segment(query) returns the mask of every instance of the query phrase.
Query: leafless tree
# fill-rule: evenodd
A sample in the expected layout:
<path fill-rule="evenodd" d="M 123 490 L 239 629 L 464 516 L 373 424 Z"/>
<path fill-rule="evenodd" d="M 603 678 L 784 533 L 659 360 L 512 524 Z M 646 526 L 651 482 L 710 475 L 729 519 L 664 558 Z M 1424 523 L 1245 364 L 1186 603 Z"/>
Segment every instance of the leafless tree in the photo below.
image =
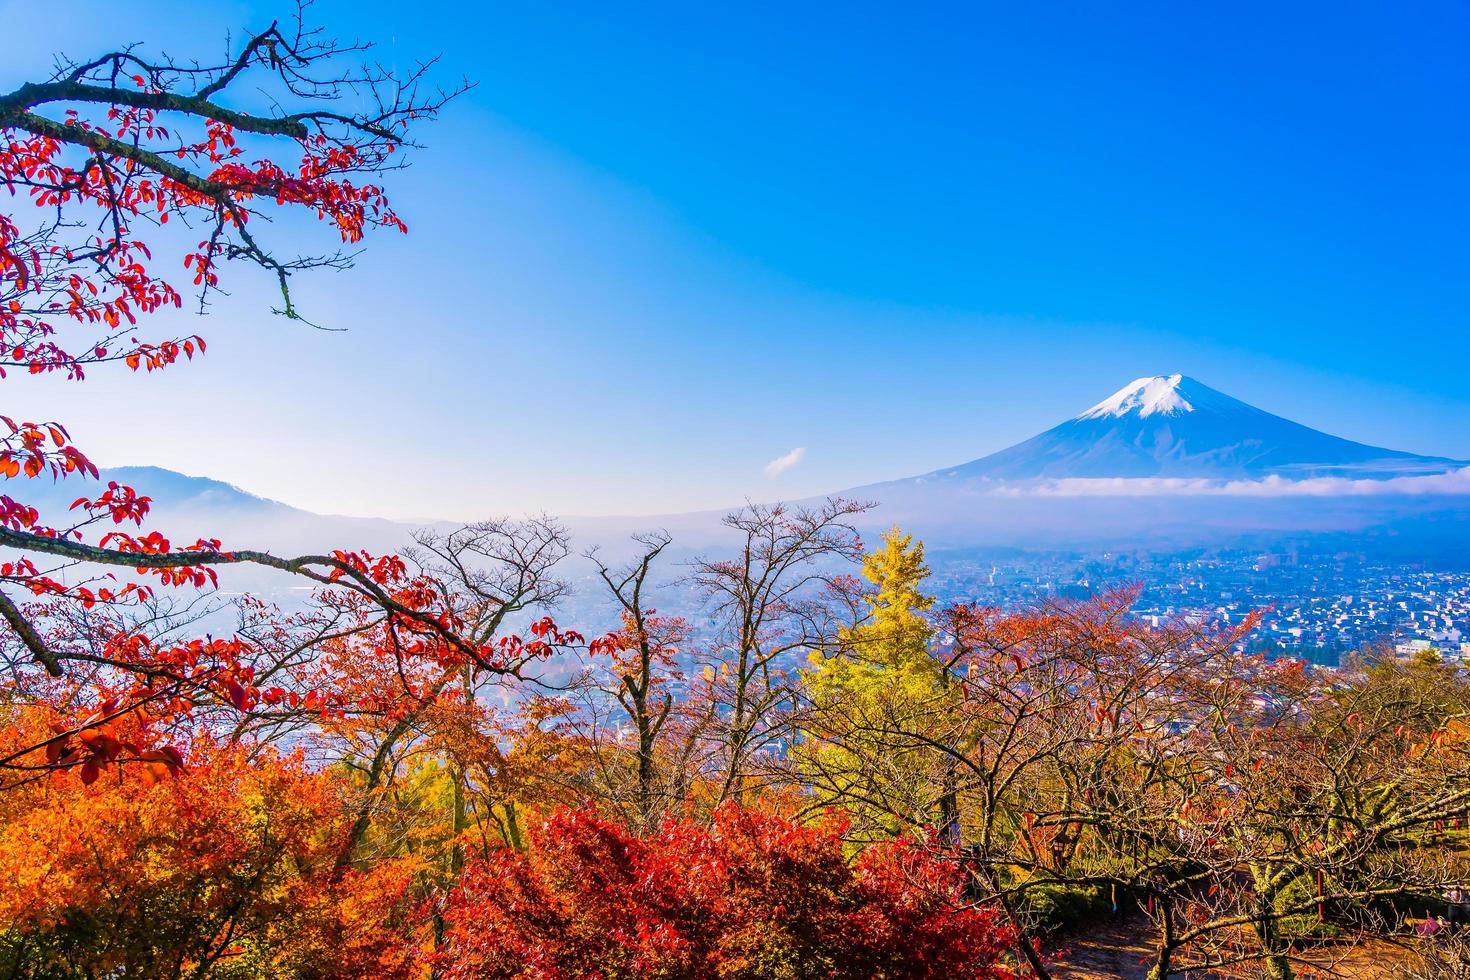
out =
<path fill-rule="evenodd" d="M 724 525 L 739 535 L 734 557 L 697 560 L 692 580 L 706 597 L 715 632 L 703 657 L 706 674 L 702 695 L 706 709 L 704 741 L 713 754 L 718 787 L 715 800 L 740 799 L 749 787 L 758 760 L 792 735 L 790 716 L 795 658 L 833 644 L 849 610 L 847 572 L 861 554 L 861 537 L 853 521 L 873 505 L 834 498 L 814 507 L 751 504 L 724 518 Z"/>
<path fill-rule="evenodd" d="M 658 748 L 674 707 L 675 696 L 669 681 L 677 679 L 677 658 L 690 633 L 684 619 L 658 615 L 651 605 L 654 565 L 671 543 L 670 535 L 661 531 L 634 537 L 643 552 L 621 567 L 610 567 L 593 551 L 588 553 L 610 597 L 618 604 L 623 628 L 608 636 L 600 653 L 608 659 L 606 672 L 611 683 L 598 689 L 616 700 L 634 731 L 633 822 L 646 830 L 656 824 L 659 812 L 671 802 L 661 787 Z"/>

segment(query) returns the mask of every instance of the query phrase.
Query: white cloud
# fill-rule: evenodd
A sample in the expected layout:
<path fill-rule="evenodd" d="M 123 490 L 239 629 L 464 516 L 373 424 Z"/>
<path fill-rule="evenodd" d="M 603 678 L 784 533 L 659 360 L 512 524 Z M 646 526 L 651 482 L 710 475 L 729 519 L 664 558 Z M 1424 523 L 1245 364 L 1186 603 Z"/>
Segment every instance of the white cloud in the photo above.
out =
<path fill-rule="evenodd" d="M 1259 480 L 1224 481 L 1201 479 L 1162 478 L 1074 478 L 1045 481 L 1027 486 L 996 488 L 999 494 L 1007 496 L 1197 496 L 1201 495 L 1274 497 L 1291 496 L 1350 496 L 1470 494 L 1470 467 L 1441 474 L 1399 477 L 1379 480 L 1326 477 L 1292 480 L 1272 476 Z"/>
<path fill-rule="evenodd" d="M 797 447 L 767 463 L 764 468 L 765 475 L 769 478 L 775 478 L 800 463 L 803 459 L 806 451 L 804 447 Z"/>

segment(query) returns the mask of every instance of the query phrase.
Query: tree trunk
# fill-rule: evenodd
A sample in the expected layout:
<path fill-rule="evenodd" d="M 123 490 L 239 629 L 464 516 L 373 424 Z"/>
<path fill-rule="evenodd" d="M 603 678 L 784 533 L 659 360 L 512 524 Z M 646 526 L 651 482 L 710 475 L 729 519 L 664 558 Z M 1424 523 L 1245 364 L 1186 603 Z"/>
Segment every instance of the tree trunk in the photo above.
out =
<path fill-rule="evenodd" d="M 451 775 L 453 786 L 452 819 L 454 838 L 451 853 L 450 871 L 452 875 L 458 876 L 465 864 L 465 856 L 462 835 L 468 825 L 465 786 L 465 772 L 457 767 L 451 766 Z"/>
<path fill-rule="evenodd" d="M 1171 908 L 1166 896 L 1159 896 L 1158 903 L 1162 933 L 1160 937 L 1155 963 L 1148 973 L 1146 980 L 1169 980 L 1173 950 L 1175 946 L 1174 927 Z"/>
<path fill-rule="evenodd" d="M 504 819 L 508 837 L 508 842 L 512 848 L 518 852 L 523 852 L 525 848 L 519 823 L 517 807 L 514 802 L 508 801 L 503 804 Z"/>
<path fill-rule="evenodd" d="M 339 872 L 351 865 L 355 851 L 370 827 L 372 812 L 375 806 L 377 792 L 387 775 L 393 749 L 401 738 L 409 732 L 425 709 L 453 678 L 453 674 L 447 674 L 435 686 L 420 704 L 396 723 L 384 737 L 375 753 L 368 771 L 363 801 L 338 855 L 336 866 Z"/>
<path fill-rule="evenodd" d="M 957 790 L 955 764 L 953 759 L 947 757 L 944 772 L 943 791 L 940 802 L 940 826 L 941 839 L 951 848 L 958 849 L 963 846 L 963 836 Z"/>
<path fill-rule="evenodd" d="M 1265 968 L 1265 975 L 1271 980 L 1293 980 L 1294 974 L 1280 933 L 1279 922 L 1275 908 L 1275 895 L 1273 890 L 1262 895 L 1258 907 L 1258 917 L 1254 926 L 1263 954 L 1263 964 Z"/>

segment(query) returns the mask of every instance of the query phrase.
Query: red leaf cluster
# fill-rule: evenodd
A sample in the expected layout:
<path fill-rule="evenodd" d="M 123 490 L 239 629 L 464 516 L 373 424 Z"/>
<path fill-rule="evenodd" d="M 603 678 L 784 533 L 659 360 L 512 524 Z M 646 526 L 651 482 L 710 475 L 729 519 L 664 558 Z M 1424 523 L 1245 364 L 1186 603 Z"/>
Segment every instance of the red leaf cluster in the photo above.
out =
<path fill-rule="evenodd" d="M 439 974 L 449 980 L 501 978 L 762 978 L 784 975 L 841 978 L 997 978 L 1011 975 L 1002 962 L 1012 937 L 990 910 L 964 906 L 963 875 L 955 863 L 907 841 L 869 847 L 854 863 L 846 859 L 836 826 L 803 826 L 776 816 L 726 805 L 708 825 L 676 819 L 649 837 L 639 837 L 586 811 L 559 811 L 538 827 L 527 855 L 505 849 L 469 868 L 448 899 Z"/>

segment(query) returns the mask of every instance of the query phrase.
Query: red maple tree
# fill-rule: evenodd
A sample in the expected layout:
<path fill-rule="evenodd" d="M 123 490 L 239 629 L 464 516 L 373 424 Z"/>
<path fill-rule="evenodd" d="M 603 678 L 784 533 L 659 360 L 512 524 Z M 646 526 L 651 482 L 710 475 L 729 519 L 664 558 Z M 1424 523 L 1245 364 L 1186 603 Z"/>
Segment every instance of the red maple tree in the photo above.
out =
<path fill-rule="evenodd" d="M 290 277 L 306 269 L 347 267 L 350 247 L 375 227 L 406 231 L 379 179 L 397 166 L 415 123 L 433 118 L 456 93 L 426 86 L 427 63 L 403 75 L 362 61 L 367 44 L 337 42 L 306 24 L 300 9 L 293 22 L 250 33 L 228 58 L 211 63 L 152 56 L 142 46 L 126 46 L 83 62 L 64 62 L 52 77 L 0 95 L 0 195 L 10 202 L 0 216 L 0 375 L 58 373 L 80 382 L 98 365 L 149 373 L 203 353 L 206 344 L 198 335 L 156 337 L 144 332 L 150 314 L 182 306 L 187 289 L 205 306 L 230 260 L 264 269 L 280 288 L 280 314 L 298 319 Z M 343 550 L 289 558 L 229 546 L 213 538 L 180 543 L 143 528 L 152 500 L 130 486 L 82 487 L 69 516 L 42 515 L 22 486 L 27 480 L 99 476 L 60 421 L 32 422 L 0 415 L 0 476 L 14 485 L 0 496 L 0 613 L 32 663 L 52 678 L 112 666 L 107 692 L 70 700 L 45 737 L 0 765 L 75 767 L 90 781 L 102 766 L 124 759 L 173 768 L 178 753 L 149 743 L 149 725 L 131 724 L 133 737 L 118 736 L 117 722 L 140 709 L 151 717 L 212 697 L 244 709 L 261 697 L 238 639 L 162 643 L 128 627 L 126 615 L 110 619 L 111 634 L 56 628 L 78 610 L 139 607 L 161 588 L 212 586 L 218 565 L 247 562 L 280 569 L 371 602 L 406 648 L 425 643 L 478 666 L 492 666 L 498 651 L 483 649 L 457 632 L 455 614 L 398 559 Z M 271 212 L 304 212 L 329 225 L 332 244 L 319 255 L 289 255 L 277 251 L 257 228 Z M 11 685 L 39 690 L 23 660 L 11 658 Z M 136 571 L 65 577 L 60 570 L 101 566 Z"/>

